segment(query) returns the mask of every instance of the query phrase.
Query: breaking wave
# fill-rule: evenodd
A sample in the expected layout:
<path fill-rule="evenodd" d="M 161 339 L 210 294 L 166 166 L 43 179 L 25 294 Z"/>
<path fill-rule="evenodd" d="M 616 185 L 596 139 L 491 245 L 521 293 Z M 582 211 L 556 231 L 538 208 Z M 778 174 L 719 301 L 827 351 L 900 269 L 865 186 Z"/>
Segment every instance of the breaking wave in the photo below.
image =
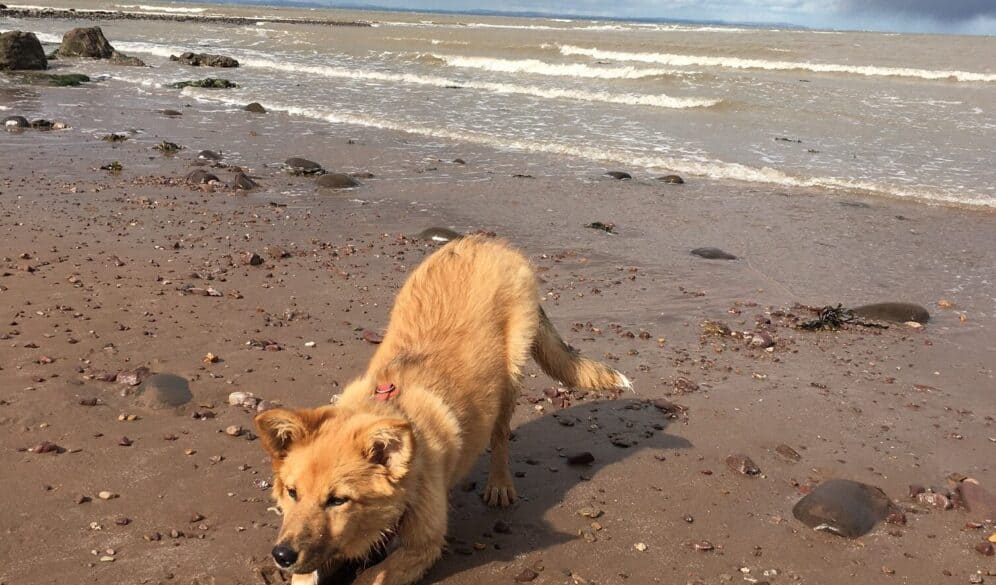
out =
<path fill-rule="evenodd" d="M 988 74 L 975 72 L 932 70 L 921 69 L 803 62 L 777 61 L 731 57 L 720 57 L 663 53 L 640 53 L 611 51 L 567 45 L 559 45 L 559 52 L 566 56 L 586 56 L 591 58 L 665 65 L 678 67 L 705 66 L 738 69 L 783 70 L 799 70 L 823 73 L 843 73 L 870 76 L 887 76 L 917 78 L 931 80 L 951 79 L 961 81 L 992 82 L 996 81 L 996 74 Z"/>

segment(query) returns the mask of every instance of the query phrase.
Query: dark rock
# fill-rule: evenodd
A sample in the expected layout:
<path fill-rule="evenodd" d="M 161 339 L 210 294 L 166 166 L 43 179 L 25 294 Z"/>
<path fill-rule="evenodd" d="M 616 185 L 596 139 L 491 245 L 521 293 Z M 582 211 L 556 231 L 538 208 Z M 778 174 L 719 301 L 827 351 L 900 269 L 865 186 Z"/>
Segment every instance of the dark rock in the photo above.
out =
<path fill-rule="evenodd" d="M 165 154 L 174 154 L 182 149 L 181 145 L 164 140 L 154 147 L 154 149 L 164 153 Z"/>
<path fill-rule="evenodd" d="M 193 396 L 189 388 L 189 384 L 185 378 L 172 374 L 156 374 L 149 377 L 138 389 L 134 397 L 135 403 L 146 408 L 155 409 L 175 408 L 189 402 Z"/>
<path fill-rule="evenodd" d="M 671 174 L 673 175 L 665 175 L 657 178 L 658 181 L 668 184 L 683 184 L 685 181 L 680 176 Z"/>
<path fill-rule="evenodd" d="M 361 335 L 362 339 L 372 344 L 379 344 L 383 342 L 383 336 L 378 332 L 368 329 L 364 329 Z"/>
<path fill-rule="evenodd" d="M 192 66 L 204 66 L 226 68 L 231 68 L 238 67 L 239 63 L 236 59 L 222 55 L 202 53 L 185 52 L 178 56 L 172 54 L 169 60 Z"/>
<path fill-rule="evenodd" d="M 258 266 L 263 264 L 264 262 L 263 258 L 258 254 L 254 252 L 249 252 L 244 255 L 243 259 L 243 263 L 252 266 Z"/>
<path fill-rule="evenodd" d="M 266 109 L 258 102 L 254 102 L 245 106 L 244 110 L 253 113 L 257 113 L 261 114 L 266 113 Z"/>
<path fill-rule="evenodd" d="M 455 231 L 445 228 L 432 227 L 424 230 L 417 235 L 416 238 L 422 240 L 426 240 L 436 242 L 447 242 L 461 238 L 462 236 Z"/>
<path fill-rule="evenodd" d="M 988 542 L 984 541 L 979 543 L 975 545 L 974 549 L 980 554 L 987 556 L 994 556 L 995 552 L 993 543 Z"/>
<path fill-rule="evenodd" d="M 359 179 L 371 179 L 375 177 L 374 173 L 365 171 L 350 173 L 351 177 Z"/>
<path fill-rule="evenodd" d="M 32 129 L 47 130 L 53 128 L 53 124 L 51 121 L 43 119 L 39 119 L 31 121 L 30 125 Z"/>
<path fill-rule="evenodd" d="M 793 516 L 806 525 L 816 530 L 826 531 L 849 538 L 857 538 L 867 533 L 880 521 L 889 516 L 896 508 L 888 497 L 880 488 L 849 480 L 836 479 L 824 482 L 798 502 L 793 509 Z"/>
<path fill-rule="evenodd" d="M 212 182 L 220 182 L 220 179 L 215 175 L 202 169 L 195 169 L 188 174 L 185 178 L 188 182 L 196 184 L 206 184 Z"/>
<path fill-rule="evenodd" d="M 134 66 L 143 67 L 147 65 L 141 59 L 132 56 L 128 56 L 117 51 L 115 51 L 110 59 L 110 62 L 117 65 L 128 66 Z"/>
<path fill-rule="evenodd" d="M 743 475 L 750 476 L 755 476 L 760 475 L 761 471 L 751 458 L 743 454 L 735 454 L 727 457 L 725 461 L 729 468 Z"/>
<path fill-rule="evenodd" d="M 569 465 L 589 465 L 595 461 L 595 457 L 589 452 L 582 452 L 567 456 L 567 461 Z"/>
<path fill-rule="evenodd" d="M 6 129 L 22 129 L 30 127 L 29 121 L 23 116 L 14 115 L 3 118 L 3 124 Z"/>
<path fill-rule="evenodd" d="M 603 174 L 611 178 L 619 180 L 631 179 L 633 177 L 629 173 L 621 171 L 609 171 Z"/>
<path fill-rule="evenodd" d="M 357 187 L 360 183 L 348 175 L 341 173 L 330 173 L 319 176 L 316 181 L 316 185 L 320 188 L 327 189 L 345 189 Z"/>
<path fill-rule="evenodd" d="M 493 527 L 493 531 L 498 534 L 509 534 L 512 532 L 511 527 L 508 523 L 500 520 L 496 521 Z"/>
<path fill-rule="evenodd" d="M 160 110 L 160 114 L 170 117 L 177 117 L 182 116 L 182 112 L 175 110 L 169 109 Z"/>
<path fill-rule="evenodd" d="M 259 186 L 257 183 L 244 173 L 240 172 L 235 177 L 232 182 L 232 187 L 237 190 L 251 190 Z"/>
<path fill-rule="evenodd" d="M 210 161 L 219 161 L 223 159 L 222 155 L 213 151 L 209 150 L 203 150 L 197 153 L 197 157 L 198 159 Z"/>
<path fill-rule="evenodd" d="M 921 323 L 927 323 L 930 318 L 928 310 L 917 304 L 901 302 L 884 302 L 861 306 L 851 309 L 854 315 L 868 319 L 901 323 L 911 321 Z"/>
<path fill-rule="evenodd" d="M 31 448 L 30 451 L 37 454 L 49 453 L 58 454 L 65 452 L 66 449 L 50 441 L 43 441 Z"/>
<path fill-rule="evenodd" d="M 538 578 L 539 574 L 535 571 L 529 568 L 525 568 L 515 576 L 514 581 L 522 583 L 527 582 L 531 582 Z"/>
<path fill-rule="evenodd" d="M 11 31 L 0 34 L 0 70 L 43 70 L 47 68 L 47 60 L 40 42 L 32 32 Z"/>
<path fill-rule="evenodd" d="M 206 78 L 199 80 L 190 80 L 175 82 L 169 86 L 175 89 L 182 89 L 188 87 L 192 87 L 210 89 L 223 89 L 238 88 L 237 84 L 226 79 L 218 78 Z"/>
<path fill-rule="evenodd" d="M 298 157 L 293 157 L 286 160 L 284 164 L 287 172 L 293 175 L 311 175 L 323 173 L 325 169 L 319 164 L 310 160 Z"/>
<path fill-rule="evenodd" d="M 847 207 L 866 209 L 872 206 L 864 202 L 852 201 L 840 201 L 839 205 Z"/>
<path fill-rule="evenodd" d="M 457 159 L 453 159 L 452 161 L 454 164 L 465 165 L 466 163 L 466 161 L 464 159 L 460 158 L 455 158 Z"/>
<path fill-rule="evenodd" d="M 615 234 L 615 223 L 596 221 L 585 225 L 584 227 L 601 231 L 611 234 Z"/>
<path fill-rule="evenodd" d="M 690 251 L 691 254 L 702 258 L 714 260 L 737 260 L 736 256 L 717 248 L 711 247 L 700 247 L 702 248 L 697 248 Z"/>

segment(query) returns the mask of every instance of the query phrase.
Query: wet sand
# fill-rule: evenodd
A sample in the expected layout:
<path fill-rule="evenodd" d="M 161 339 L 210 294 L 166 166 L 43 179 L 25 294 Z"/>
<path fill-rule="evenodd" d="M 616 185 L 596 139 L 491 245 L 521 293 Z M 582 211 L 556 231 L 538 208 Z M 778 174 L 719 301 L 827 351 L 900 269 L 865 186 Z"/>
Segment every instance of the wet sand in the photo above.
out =
<path fill-rule="evenodd" d="M 268 507 L 269 468 L 257 440 L 223 432 L 230 425 L 251 426 L 251 412 L 226 404 L 230 391 L 246 391 L 289 406 L 323 405 L 364 365 L 374 349 L 361 332 L 384 327 L 393 297 L 408 271 L 438 245 L 409 237 L 427 227 L 492 231 L 523 249 L 541 271 L 545 310 L 567 340 L 587 355 L 606 360 L 635 380 L 636 393 L 613 398 L 560 390 L 533 365 L 516 413 L 513 467 L 523 501 L 507 511 L 488 511 L 472 488 L 452 494 L 449 550 L 425 582 L 510 583 L 527 567 L 539 572 L 536 583 L 966 583 L 979 572 L 993 582 L 994 560 L 974 551 L 994 526 L 965 527 L 977 514 L 917 505 L 906 496 L 910 483 L 943 488 L 949 473 L 966 473 L 994 490 L 994 279 L 993 214 L 821 191 L 783 190 L 687 177 L 684 185 L 663 184 L 641 174 L 628 181 L 608 180 L 596 166 L 585 179 L 574 176 L 583 161 L 520 154 L 271 114 L 256 115 L 171 97 L 182 117 L 165 118 L 162 92 L 122 93 L 108 83 L 76 88 L 2 87 L 2 114 L 65 120 L 72 129 L 0 134 L 0 235 L 2 239 L 0 357 L 0 584 L 67 583 L 281 583 L 267 556 L 280 520 Z M 907 512 L 906 526 L 882 524 L 856 541 L 810 530 L 792 517 L 792 507 L 811 487 L 835 477 L 877 485 Z M 852 305 L 889 300 L 917 302 L 932 311 L 928 326 L 810 332 L 794 328 L 806 305 Z M 128 385 L 100 380 L 141 366 L 189 379 L 193 401 L 175 411 L 144 408 Z M 263 187 L 247 194 L 184 184 L 200 149 L 222 151 L 226 164 L 243 166 Z M 286 175 L 278 164 L 292 155 L 313 159 L 332 171 L 374 173 L 355 190 L 317 192 L 312 178 Z M 736 337 L 705 334 L 705 321 L 720 321 L 736 332 L 767 330 L 776 342 L 770 352 Z M 761 475 L 741 476 L 724 461 L 737 452 L 751 456 Z M 703 246 L 718 246 L 739 260 L 705 260 L 688 252 Z M 670 419 L 652 404 L 664 397 L 688 409 Z M 569 466 L 565 456 L 586 450 L 595 456 L 589 466 Z M 103 142 L 100 134 L 141 129 L 124 143 Z M 173 157 L 152 149 L 164 139 L 185 147 Z M 62 453 L 28 452 L 45 440 L 57 444 Z M 802 456 L 794 463 L 775 453 L 786 444 Z M 614 234 L 583 227 L 595 221 L 615 224 Z M 253 251 L 265 260 L 256 267 L 244 261 Z M 260 342 L 275 342 L 281 351 L 260 350 Z M 119 160 L 120 174 L 98 167 Z M 578 515 L 587 508 L 602 512 L 597 519 Z M 468 478 L 482 488 L 483 468 Z M 228 181 L 230 169 L 208 169 Z M 203 297 L 190 288 L 221 292 Z"/>

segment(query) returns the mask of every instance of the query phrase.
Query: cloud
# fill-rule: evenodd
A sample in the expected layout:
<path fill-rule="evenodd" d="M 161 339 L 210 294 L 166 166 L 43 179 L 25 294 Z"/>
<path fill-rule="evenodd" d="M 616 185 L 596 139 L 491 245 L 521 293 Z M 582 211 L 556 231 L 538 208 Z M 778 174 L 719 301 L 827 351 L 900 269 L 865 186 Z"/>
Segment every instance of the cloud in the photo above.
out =
<path fill-rule="evenodd" d="M 917 19 L 930 19 L 948 23 L 966 21 L 982 18 L 996 18 L 996 2 L 991 0 L 842 0 L 842 12 L 850 14 L 873 14 L 891 17 Z"/>

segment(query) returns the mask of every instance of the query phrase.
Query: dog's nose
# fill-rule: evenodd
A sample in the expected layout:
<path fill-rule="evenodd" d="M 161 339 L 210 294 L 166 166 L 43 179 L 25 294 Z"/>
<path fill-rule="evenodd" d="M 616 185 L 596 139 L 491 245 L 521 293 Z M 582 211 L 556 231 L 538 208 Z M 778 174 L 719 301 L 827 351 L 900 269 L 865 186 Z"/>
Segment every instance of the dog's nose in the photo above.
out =
<path fill-rule="evenodd" d="M 298 560 L 298 552 L 285 545 L 277 545 L 272 549 L 271 553 L 277 564 L 283 568 L 287 568 L 293 565 Z"/>

